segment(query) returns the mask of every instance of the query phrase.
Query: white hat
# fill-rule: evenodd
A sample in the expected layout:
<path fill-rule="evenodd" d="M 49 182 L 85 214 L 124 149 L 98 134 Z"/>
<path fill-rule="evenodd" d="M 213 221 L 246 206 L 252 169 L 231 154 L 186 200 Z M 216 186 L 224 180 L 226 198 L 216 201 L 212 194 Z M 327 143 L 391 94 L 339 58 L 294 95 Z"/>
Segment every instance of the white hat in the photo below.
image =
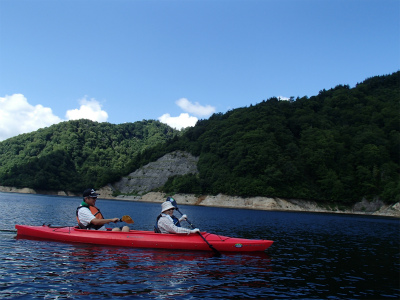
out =
<path fill-rule="evenodd" d="M 161 213 L 163 213 L 165 211 L 171 209 L 169 208 L 174 208 L 175 210 L 175 208 L 170 201 L 166 201 L 162 203 L 162 208 Z"/>

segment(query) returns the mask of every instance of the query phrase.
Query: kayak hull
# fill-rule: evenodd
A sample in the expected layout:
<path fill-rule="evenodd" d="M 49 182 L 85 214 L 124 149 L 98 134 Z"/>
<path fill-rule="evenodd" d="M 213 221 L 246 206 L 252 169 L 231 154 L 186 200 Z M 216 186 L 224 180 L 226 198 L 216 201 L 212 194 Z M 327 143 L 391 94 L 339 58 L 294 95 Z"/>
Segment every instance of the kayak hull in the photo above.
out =
<path fill-rule="evenodd" d="M 52 227 L 47 225 L 39 226 L 16 225 L 17 233 L 17 237 L 30 237 L 48 240 L 53 240 L 57 241 L 114 246 L 122 247 L 141 248 L 169 249 L 178 250 L 189 250 L 212 251 L 208 244 L 202 238 L 199 234 L 162 234 L 149 231 L 130 230 L 129 232 L 101 231 L 79 229 L 76 227 Z M 272 245 L 273 241 L 269 240 L 256 240 L 250 239 L 234 238 L 202 232 L 203 237 L 216 249 L 221 252 L 257 252 L 264 251 Z"/>

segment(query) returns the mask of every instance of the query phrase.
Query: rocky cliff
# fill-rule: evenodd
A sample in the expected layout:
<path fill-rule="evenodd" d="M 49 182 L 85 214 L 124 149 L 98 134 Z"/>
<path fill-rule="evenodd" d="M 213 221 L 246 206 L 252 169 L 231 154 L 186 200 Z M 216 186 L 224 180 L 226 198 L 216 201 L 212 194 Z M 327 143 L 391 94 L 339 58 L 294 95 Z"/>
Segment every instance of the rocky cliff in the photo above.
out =
<path fill-rule="evenodd" d="M 142 195 L 157 188 L 162 187 L 167 181 L 169 177 L 179 175 L 194 174 L 198 173 L 197 167 L 198 157 L 195 157 L 189 153 L 180 151 L 175 151 L 162 157 L 156 161 L 148 164 L 124 177 L 119 181 L 108 186 L 113 190 L 123 194 Z"/>
<path fill-rule="evenodd" d="M 173 197 L 179 205 L 192 205 L 246 209 L 266 210 L 275 211 L 290 211 L 307 212 L 330 213 L 356 214 L 363 215 L 370 215 L 394 217 L 400 217 L 400 202 L 393 205 L 386 205 L 382 202 L 378 200 L 371 201 L 363 200 L 357 203 L 350 208 L 344 209 L 335 205 L 322 205 L 313 201 L 290 199 L 273 198 L 265 197 L 255 197 L 245 198 L 225 195 L 221 194 L 214 196 L 198 196 L 190 194 L 175 194 Z M 165 193 L 151 192 L 141 196 L 125 196 L 121 195 L 115 198 L 116 200 L 139 201 L 161 203 L 167 199 Z M 102 193 L 106 193 L 106 190 L 102 190 Z"/>
<path fill-rule="evenodd" d="M 382 201 L 378 200 L 371 201 L 363 200 L 357 203 L 350 208 L 344 209 L 332 204 L 322 205 L 313 201 L 300 200 L 263 197 L 256 197 L 246 198 L 224 195 L 220 194 L 215 196 L 206 195 L 202 196 L 198 196 L 189 194 L 177 194 L 172 196 L 176 199 L 178 204 L 182 204 L 247 209 L 283 211 L 320 212 L 331 213 L 339 213 L 373 215 L 396 217 L 400 217 L 400 202 L 393 205 L 385 205 Z M 140 201 L 162 203 L 167 198 L 164 193 L 151 192 L 151 191 L 164 185 L 169 177 L 177 175 L 194 174 L 198 173 L 197 167 L 198 157 L 195 157 L 188 153 L 180 151 L 175 151 L 131 173 L 117 182 L 106 186 L 97 191 L 101 193 L 101 198 L 130 201 Z M 10 192 L 47 194 L 65 196 L 82 196 L 73 193 L 61 191 L 37 191 L 30 189 L 19 189 L 0 186 L 0 192 Z M 112 196 L 116 192 L 121 194 L 116 197 Z"/>

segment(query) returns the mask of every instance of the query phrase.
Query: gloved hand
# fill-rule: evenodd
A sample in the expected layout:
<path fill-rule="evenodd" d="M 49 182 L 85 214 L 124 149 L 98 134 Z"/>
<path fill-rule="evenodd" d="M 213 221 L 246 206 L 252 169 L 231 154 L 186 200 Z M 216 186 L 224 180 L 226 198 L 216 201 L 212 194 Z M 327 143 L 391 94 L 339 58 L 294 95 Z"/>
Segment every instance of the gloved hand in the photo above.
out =
<path fill-rule="evenodd" d="M 187 215 L 185 214 L 180 217 L 182 218 L 179 218 L 179 220 L 180 222 L 187 219 Z"/>
<path fill-rule="evenodd" d="M 197 228 L 193 229 L 189 232 L 192 233 L 196 233 L 201 231 Z"/>

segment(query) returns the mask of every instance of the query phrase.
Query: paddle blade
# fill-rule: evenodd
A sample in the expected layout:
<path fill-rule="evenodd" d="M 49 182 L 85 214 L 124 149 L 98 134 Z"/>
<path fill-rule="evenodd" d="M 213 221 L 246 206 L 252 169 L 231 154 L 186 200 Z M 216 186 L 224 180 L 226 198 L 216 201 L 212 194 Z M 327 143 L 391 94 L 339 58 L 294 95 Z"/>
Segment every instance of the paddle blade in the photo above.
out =
<path fill-rule="evenodd" d="M 170 197 L 169 198 L 168 196 L 167 201 L 171 202 L 172 205 L 177 209 L 177 207 L 178 209 L 177 204 L 174 198 Z"/>
<path fill-rule="evenodd" d="M 129 216 L 128 215 L 124 215 L 121 219 L 121 221 L 126 222 L 124 223 L 132 224 L 134 223 L 133 219 Z"/>

